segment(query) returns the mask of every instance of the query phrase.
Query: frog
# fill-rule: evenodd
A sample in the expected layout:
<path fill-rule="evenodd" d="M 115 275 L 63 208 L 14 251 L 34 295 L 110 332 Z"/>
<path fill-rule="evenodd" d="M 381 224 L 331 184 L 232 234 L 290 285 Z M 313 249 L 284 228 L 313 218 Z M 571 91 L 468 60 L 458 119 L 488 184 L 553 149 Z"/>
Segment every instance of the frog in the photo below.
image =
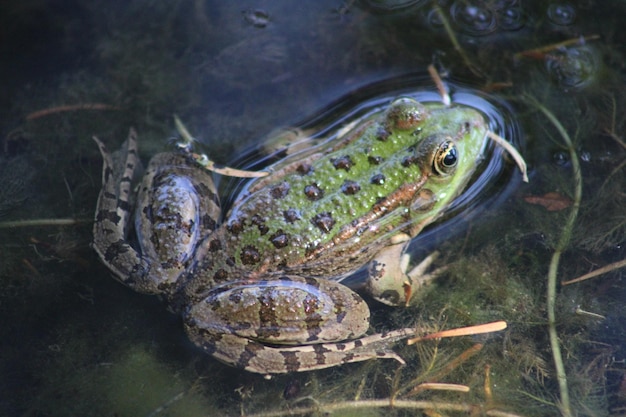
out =
<path fill-rule="evenodd" d="M 458 103 L 420 102 L 407 95 L 391 100 L 383 109 L 359 120 L 329 139 L 294 153 L 265 168 L 266 176 L 250 180 L 239 192 L 225 214 L 213 174 L 199 165 L 195 154 L 183 149 L 154 155 L 137 187 L 132 185 L 140 166 L 137 134 L 132 128 L 124 145 L 122 164 L 116 165 L 103 142 L 95 138 L 103 159 L 102 186 L 98 199 L 93 230 L 93 248 L 118 281 L 137 292 L 162 296 L 171 310 L 180 315 L 188 337 L 198 347 L 220 361 L 243 370 L 267 375 L 314 370 L 373 359 L 394 359 L 404 365 L 404 360 L 389 346 L 416 333 L 410 327 L 375 333 L 370 332 L 370 309 L 365 297 L 391 305 L 406 305 L 421 286 L 421 278 L 408 269 L 408 244 L 427 226 L 438 220 L 470 183 L 472 177 L 485 157 L 488 123 L 480 111 Z M 356 271 L 365 271 L 365 294 L 361 295 L 341 282 Z"/>

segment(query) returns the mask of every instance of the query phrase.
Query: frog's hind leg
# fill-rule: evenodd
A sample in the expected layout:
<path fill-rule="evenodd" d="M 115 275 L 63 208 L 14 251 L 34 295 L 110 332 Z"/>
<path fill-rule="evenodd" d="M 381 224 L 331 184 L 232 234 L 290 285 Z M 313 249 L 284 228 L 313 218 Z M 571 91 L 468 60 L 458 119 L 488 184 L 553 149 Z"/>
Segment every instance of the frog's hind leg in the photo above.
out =
<path fill-rule="evenodd" d="M 98 145 L 103 159 L 102 188 L 98 199 L 93 230 L 94 239 L 92 246 L 102 260 L 122 283 L 138 291 L 151 294 L 160 292 L 148 278 L 149 272 L 149 263 L 145 261 L 137 251 L 129 245 L 126 239 L 132 208 L 131 200 L 132 196 L 132 182 L 135 171 L 140 163 L 137 152 L 137 140 L 135 131 L 131 129 L 128 139 L 122 147 L 126 149 L 126 159 L 123 171 L 116 174 L 112 158 L 105 146 L 97 137 L 92 138 Z"/>
<path fill-rule="evenodd" d="M 391 344 L 399 340 L 405 339 L 415 334 L 414 329 L 406 328 L 367 336 L 356 340 L 339 343 L 331 343 L 297 346 L 268 346 L 253 340 L 245 339 L 232 334 L 215 335 L 213 339 L 191 337 L 194 342 L 218 360 L 244 370 L 267 375 L 294 372 L 299 372 L 315 370 L 374 359 L 394 359 L 404 366 L 404 360 L 390 349 Z"/>

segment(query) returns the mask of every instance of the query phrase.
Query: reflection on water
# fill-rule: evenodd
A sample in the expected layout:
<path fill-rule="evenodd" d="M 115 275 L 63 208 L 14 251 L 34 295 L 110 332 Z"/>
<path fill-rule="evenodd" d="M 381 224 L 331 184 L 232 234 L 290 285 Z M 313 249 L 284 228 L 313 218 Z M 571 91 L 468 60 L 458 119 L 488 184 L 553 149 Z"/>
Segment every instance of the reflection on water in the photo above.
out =
<path fill-rule="evenodd" d="M 504 411 L 516 415 L 558 415 L 562 397 L 548 333 L 547 276 L 551 258 L 566 231 L 570 238 L 557 269 L 557 281 L 568 280 L 624 259 L 624 161 L 624 37 L 621 29 L 626 13 L 621 3 L 517 1 L 317 1 L 294 5 L 287 1 L 216 2 L 199 0 L 170 2 L 32 1 L 0 6 L 2 92 L 0 106 L 3 141 L 0 148 L 0 222 L 31 221 L 30 226 L 0 228 L 0 379 L 2 415 L 230 415 L 334 410 L 341 416 L 348 401 L 363 401 L 370 414 L 415 414 L 421 400 L 437 401 L 440 411 L 477 403 L 486 413 Z M 360 117 L 404 93 L 429 102 L 440 100 L 423 71 L 433 62 L 450 81 L 454 101 L 480 109 L 489 118 L 492 130 L 518 142 L 531 169 L 529 185 L 519 183 L 506 155 L 495 147 L 483 178 L 493 179 L 485 190 L 482 176 L 465 204 L 472 209 L 455 213 L 444 228 L 433 228 L 415 244 L 416 258 L 435 246 L 441 254 L 437 266 L 448 266 L 444 275 L 421 294 L 419 304 L 406 309 L 375 308 L 373 320 L 378 329 L 417 325 L 430 331 L 506 319 L 508 330 L 488 336 L 426 341 L 410 347 L 394 347 L 409 363 L 403 369 L 371 363 L 266 380 L 223 366 L 191 346 L 177 317 L 166 312 L 158 300 L 138 295 L 114 282 L 90 249 L 91 221 L 99 188 L 101 160 L 90 136 L 97 135 L 114 150 L 132 125 L 139 131 L 143 160 L 166 148 L 174 133 L 172 114 L 177 114 L 218 162 L 235 161 L 269 132 L 294 126 L 332 129 L 332 122 Z M 572 415 L 623 414 L 625 366 L 622 269 L 590 280 L 557 288 L 556 319 Z M 470 393 L 424 389 L 423 382 L 444 382 L 468 385 Z M 582 201 L 576 205 L 574 159 L 580 162 Z M 580 207 L 572 231 L 565 227 L 574 207 Z M 568 149 L 563 139 L 566 135 L 574 144 Z M 396 408 L 385 407 L 394 396 Z"/>

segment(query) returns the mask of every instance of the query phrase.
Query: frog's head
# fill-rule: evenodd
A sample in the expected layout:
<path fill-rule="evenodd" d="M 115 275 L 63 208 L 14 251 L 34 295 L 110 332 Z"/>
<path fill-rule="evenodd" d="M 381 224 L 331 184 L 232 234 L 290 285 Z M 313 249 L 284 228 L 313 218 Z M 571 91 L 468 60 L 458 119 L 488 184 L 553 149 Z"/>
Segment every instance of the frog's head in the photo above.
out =
<path fill-rule="evenodd" d="M 483 115 L 474 109 L 458 105 L 446 106 L 439 104 L 422 104 L 410 99 L 403 98 L 394 102 L 387 115 L 387 129 L 397 135 L 412 135 L 411 154 L 403 160 L 403 166 L 408 166 L 407 161 L 420 172 L 412 178 L 417 178 L 411 196 L 404 204 L 403 223 L 395 226 L 394 230 L 402 230 L 406 240 L 398 244 L 398 233 L 389 241 L 390 249 L 381 251 L 370 267 L 369 279 L 367 285 L 369 294 L 374 298 L 386 304 L 395 305 L 408 303 L 412 295 L 416 293 L 421 283 L 421 276 L 414 277 L 406 273 L 407 264 L 391 260 L 405 249 L 405 242 L 416 236 L 424 228 L 440 218 L 453 203 L 467 188 L 470 180 L 483 159 L 487 135 L 488 126 Z M 398 245 L 403 250 L 393 247 Z"/>

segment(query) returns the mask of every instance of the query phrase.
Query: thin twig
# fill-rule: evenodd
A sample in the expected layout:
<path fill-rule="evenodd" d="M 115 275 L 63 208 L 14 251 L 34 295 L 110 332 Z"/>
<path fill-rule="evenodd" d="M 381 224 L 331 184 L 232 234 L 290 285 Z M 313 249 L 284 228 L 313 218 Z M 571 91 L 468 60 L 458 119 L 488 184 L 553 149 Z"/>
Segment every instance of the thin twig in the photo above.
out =
<path fill-rule="evenodd" d="M 561 282 L 561 285 L 568 285 L 579 282 L 610 272 L 621 268 L 626 267 L 626 259 L 618 261 L 605 266 L 571 280 Z"/>
<path fill-rule="evenodd" d="M 92 219 L 71 219 L 67 218 L 65 219 L 39 219 L 21 220 L 0 222 L 0 229 L 6 228 L 25 227 L 57 226 L 67 226 L 80 224 L 92 222 Z"/>
<path fill-rule="evenodd" d="M 504 321 L 497 321 L 489 323 L 452 329 L 441 331 L 424 336 L 412 338 L 407 341 L 407 345 L 411 345 L 424 340 L 444 338 L 447 337 L 455 337 L 488 333 L 503 330 L 507 328 L 507 323 Z"/>
<path fill-rule="evenodd" d="M 445 30 L 454 48 L 459 54 L 467 67 L 477 76 L 481 78 L 486 78 L 484 72 L 470 60 L 469 56 L 465 52 L 461 46 L 450 23 L 446 17 L 442 9 L 437 1 L 433 1 L 434 7 L 437 12 L 438 13 Z"/>
<path fill-rule="evenodd" d="M 521 154 L 519 152 L 512 144 L 505 139 L 495 133 L 489 130 L 486 135 L 498 145 L 502 147 L 505 151 L 509 153 L 516 163 L 522 174 L 522 178 L 523 182 L 529 183 L 529 180 L 527 174 L 527 165 Z"/>
<path fill-rule="evenodd" d="M 551 44 L 541 47 L 529 50 L 519 52 L 514 55 L 514 59 L 519 59 L 522 57 L 539 57 L 543 58 L 545 53 L 572 45 L 581 44 L 581 45 L 588 41 L 593 40 L 599 39 L 601 37 L 598 35 L 591 35 L 586 37 L 581 37 L 569 39 L 561 42 Z"/>
<path fill-rule="evenodd" d="M 424 401 L 397 400 L 392 403 L 387 399 L 381 399 L 377 400 L 347 401 L 302 408 L 293 408 L 285 410 L 256 413 L 247 415 L 247 417 L 277 417 L 309 414 L 313 413 L 328 414 L 342 410 L 350 410 L 372 408 L 385 408 L 392 407 L 398 409 L 425 410 L 453 411 L 469 413 L 467 414 L 475 413 L 480 407 L 476 405 L 445 402 Z M 490 409 L 491 410 L 482 410 L 485 415 L 493 417 L 521 417 L 520 415 L 503 411 Z"/>
<path fill-rule="evenodd" d="M 24 118 L 28 121 L 47 116 L 58 113 L 75 111 L 84 110 L 121 110 L 121 108 L 116 106 L 100 103 L 83 103 L 85 104 L 69 105 L 64 105 L 45 109 L 33 112 L 29 114 Z"/>

